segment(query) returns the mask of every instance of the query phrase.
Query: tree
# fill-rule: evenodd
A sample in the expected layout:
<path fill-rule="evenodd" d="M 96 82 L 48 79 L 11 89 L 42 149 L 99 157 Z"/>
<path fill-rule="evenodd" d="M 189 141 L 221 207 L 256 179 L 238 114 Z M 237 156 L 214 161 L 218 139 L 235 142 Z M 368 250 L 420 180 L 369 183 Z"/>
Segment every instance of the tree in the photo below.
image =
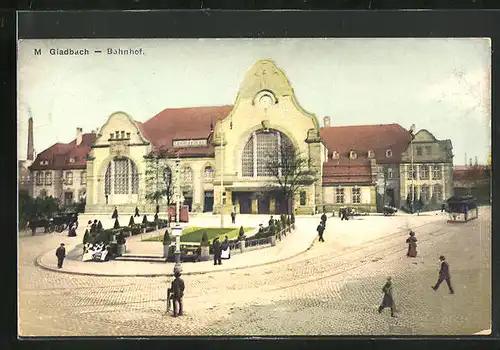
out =
<path fill-rule="evenodd" d="M 119 223 L 118 218 L 115 219 L 114 228 L 116 229 L 120 228 L 120 224 Z"/>
<path fill-rule="evenodd" d="M 146 200 L 152 203 L 155 203 L 158 207 L 160 199 L 165 198 L 168 206 L 172 203 L 174 188 L 171 169 L 167 166 L 167 160 L 168 154 L 164 151 L 160 150 L 152 152 L 145 156 L 146 169 L 145 173 L 146 191 Z"/>
<path fill-rule="evenodd" d="M 283 140 L 278 146 L 278 149 L 270 150 L 267 155 L 267 160 L 265 164 L 265 168 L 268 174 L 273 177 L 276 181 L 267 185 L 268 189 L 278 190 L 278 191 L 287 204 L 286 207 L 286 215 L 290 214 L 289 204 L 298 193 L 302 186 L 308 182 L 312 182 L 311 170 L 308 170 L 309 166 L 308 159 L 297 150 L 292 143 Z"/>
<path fill-rule="evenodd" d="M 127 226 L 132 227 L 135 225 L 134 218 L 135 217 L 131 216 L 129 221 L 129 225 Z"/>

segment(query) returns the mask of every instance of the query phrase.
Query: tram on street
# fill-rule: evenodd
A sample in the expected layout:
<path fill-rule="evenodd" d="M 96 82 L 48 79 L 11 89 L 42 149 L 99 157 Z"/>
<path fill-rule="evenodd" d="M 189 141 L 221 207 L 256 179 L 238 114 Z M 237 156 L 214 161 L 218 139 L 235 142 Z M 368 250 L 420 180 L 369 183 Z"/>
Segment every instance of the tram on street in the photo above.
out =
<path fill-rule="evenodd" d="M 448 207 L 448 222 L 451 223 L 461 222 L 465 222 L 469 221 L 478 217 L 478 207 L 476 198 L 472 196 L 468 195 L 466 196 L 453 196 L 446 200 Z"/>

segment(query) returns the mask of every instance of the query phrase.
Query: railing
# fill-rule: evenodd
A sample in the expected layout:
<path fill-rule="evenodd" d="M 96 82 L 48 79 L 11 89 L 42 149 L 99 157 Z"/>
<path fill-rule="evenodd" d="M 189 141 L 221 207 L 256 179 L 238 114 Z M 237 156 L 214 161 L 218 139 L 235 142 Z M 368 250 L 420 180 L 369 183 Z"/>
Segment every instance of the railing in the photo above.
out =
<path fill-rule="evenodd" d="M 291 224 L 289 227 L 282 229 L 277 233 L 268 237 L 257 239 L 252 239 L 245 241 L 245 250 L 250 249 L 250 250 L 264 248 L 264 246 L 269 245 L 274 246 L 277 241 L 281 241 L 288 234 L 295 230 L 295 225 Z"/>
<path fill-rule="evenodd" d="M 262 245 L 271 244 L 271 238 L 273 237 L 266 237 L 264 238 L 247 240 L 245 243 L 245 248 L 261 247 Z"/>

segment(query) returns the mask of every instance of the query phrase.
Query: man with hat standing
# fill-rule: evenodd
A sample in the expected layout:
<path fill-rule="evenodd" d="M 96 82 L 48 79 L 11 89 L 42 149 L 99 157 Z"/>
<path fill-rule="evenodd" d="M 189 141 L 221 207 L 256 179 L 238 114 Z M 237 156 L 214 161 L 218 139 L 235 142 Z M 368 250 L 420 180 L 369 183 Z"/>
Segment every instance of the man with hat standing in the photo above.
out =
<path fill-rule="evenodd" d="M 447 283 L 449 290 L 450 294 L 454 294 L 454 291 L 451 284 L 451 279 L 449 271 L 449 266 L 447 262 L 446 263 L 445 258 L 442 254 L 439 259 L 441 263 L 441 265 L 439 273 L 439 277 L 437 282 L 432 288 L 435 292 L 443 281 L 443 279 Z"/>
<path fill-rule="evenodd" d="M 222 264 L 221 259 L 222 249 L 221 244 L 219 240 L 219 237 L 216 237 L 213 242 L 213 247 L 214 261 L 214 265 L 220 265 Z"/>
<path fill-rule="evenodd" d="M 180 278 L 181 274 L 180 270 L 174 268 L 174 273 L 175 279 L 172 281 L 171 286 L 172 297 L 173 301 L 174 317 L 181 316 L 183 315 L 183 304 L 182 300 L 184 291 L 185 290 L 185 286 L 184 282 L 182 278 Z"/>
<path fill-rule="evenodd" d="M 64 259 L 66 255 L 65 248 L 65 244 L 61 242 L 60 247 L 57 248 L 56 252 L 56 256 L 58 260 L 58 268 L 62 268 L 63 262 Z"/>

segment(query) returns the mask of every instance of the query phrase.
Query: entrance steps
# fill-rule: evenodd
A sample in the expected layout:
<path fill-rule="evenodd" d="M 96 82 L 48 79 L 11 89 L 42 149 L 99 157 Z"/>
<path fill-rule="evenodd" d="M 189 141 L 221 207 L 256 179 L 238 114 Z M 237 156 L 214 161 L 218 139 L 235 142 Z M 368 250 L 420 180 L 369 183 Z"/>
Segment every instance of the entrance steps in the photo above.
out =
<path fill-rule="evenodd" d="M 134 254 L 128 254 L 126 253 L 121 256 L 115 258 L 115 260 L 120 261 L 127 261 L 152 262 L 165 263 L 167 260 L 167 258 L 159 255 Z"/>

